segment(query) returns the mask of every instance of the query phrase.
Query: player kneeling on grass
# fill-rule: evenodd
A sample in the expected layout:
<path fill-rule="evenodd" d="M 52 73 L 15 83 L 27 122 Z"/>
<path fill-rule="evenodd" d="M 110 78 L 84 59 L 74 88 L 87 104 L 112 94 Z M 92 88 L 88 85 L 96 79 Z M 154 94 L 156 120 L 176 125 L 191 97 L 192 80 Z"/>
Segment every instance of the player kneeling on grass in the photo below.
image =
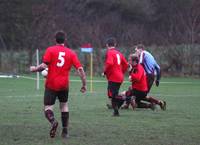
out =
<path fill-rule="evenodd" d="M 31 72 L 35 72 L 39 71 L 40 72 L 44 70 L 48 67 L 48 73 L 43 72 L 43 76 L 47 75 L 46 76 L 45 88 L 44 99 L 44 110 L 45 116 L 50 123 L 51 123 L 50 136 L 51 138 L 55 137 L 57 128 L 58 126 L 58 121 L 54 118 L 53 107 L 57 98 L 59 99 L 62 124 L 63 129 L 62 130 L 62 134 L 61 134 L 63 138 L 67 138 L 68 136 L 68 128 L 69 114 L 68 103 L 69 81 L 69 73 L 72 66 L 74 66 L 77 70 L 80 76 L 82 82 L 82 86 L 80 91 L 83 93 L 86 91 L 86 78 L 85 73 L 81 64 L 75 52 L 74 52 L 69 48 L 65 47 L 64 43 L 65 41 L 65 33 L 61 31 L 60 31 L 55 34 L 56 45 L 47 48 L 43 57 L 43 63 L 37 66 L 31 66 L 30 69 Z"/>
<path fill-rule="evenodd" d="M 132 84 L 131 88 L 129 88 L 129 90 L 122 93 L 122 95 L 124 95 L 126 99 L 126 104 L 121 108 L 128 108 L 128 107 L 130 103 L 133 109 L 137 107 L 138 108 L 151 108 L 153 111 L 155 108 L 155 104 L 159 105 L 163 111 L 164 110 L 166 109 L 166 102 L 164 101 L 159 100 L 154 97 L 150 96 L 147 95 L 148 91 L 147 81 L 146 74 L 142 65 L 137 62 L 139 62 L 139 58 L 137 54 L 131 54 L 129 57 L 129 68 L 130 66 L 129 73 L 129 81 L 133 83 Z M 132 98 L 133 95 L 136 98 Z M 146 101 L 148 102 L 143 102 Z M 151 103 L 146 103 L 149 102 Z"/>

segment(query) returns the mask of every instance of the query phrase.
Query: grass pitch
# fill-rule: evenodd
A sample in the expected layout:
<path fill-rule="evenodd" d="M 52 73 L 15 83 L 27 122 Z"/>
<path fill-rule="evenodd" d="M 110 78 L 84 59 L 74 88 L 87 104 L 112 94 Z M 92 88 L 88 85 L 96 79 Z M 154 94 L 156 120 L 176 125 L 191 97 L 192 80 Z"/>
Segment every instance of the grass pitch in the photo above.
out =
<path fill-rule="evenodd" d="M 79 92 L 80 84 L 79 82 L 71 82 L 69 98 L 70 119 L 69 132 L 70 136 L 68 140 L 64 140 L 60 137 L 61 131 L 61 125 L 58 101 L 56 102 L 55 109 L 55 116 L 60 122 L 56 138 L 52 139 L 49 136 L 49 130 L 50 126 L 44 116 L 43 111 L 43 82 L 41 79 L 41 89 L 38 91 L 35 90 L 35 81 L 30 79 L 18 78 L 12 79 L 0 78 L 0 145 L 61 145 L 65 144 L 70 145 L 200 145 L 200 80 L 188 79 L 184 78 L 180 79 L 174 78 L 168 79 L 166 78 L 162 79 L 160 86 L 152 88 L 151 94 L 167 102 L 167 110 L 163 111 L 158 107 L 156 111 L 137 109 L 136 111 L 128 110 L 120 110 L 121 117 L 112 117 L 112 110 L 108 110 L 105 105 L 107 100 L 106 93 L 107 84 L 104 82 L 94 83 L 94 93 L 87 92 L 86 94 L 82 94 Z M 129 83 L 122 84 L 121 90 L 124 90 L 128 87 Z M 88 91 L 89 89 L 89 82 L 88 84 Z"/>

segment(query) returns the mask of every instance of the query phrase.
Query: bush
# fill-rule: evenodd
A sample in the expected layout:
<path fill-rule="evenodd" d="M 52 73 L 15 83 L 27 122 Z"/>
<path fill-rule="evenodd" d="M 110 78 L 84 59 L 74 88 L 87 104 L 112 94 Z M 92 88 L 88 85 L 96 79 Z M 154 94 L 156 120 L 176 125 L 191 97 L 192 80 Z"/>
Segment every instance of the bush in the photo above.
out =
<path fill-rule="evenodd" d="M 156 46 L 146 47 L 147 50 L 152 53 L 153 57 L 154 56 L 158 63 L 161 67 L 162 73 L 163 75 L 178 76 L 196 76 L 196 75 L 200 76 L 200 45 L 176 45 L 172 46 Z M 32 65 L 36 65 L 36 54 L 34 53 L 32 57 L 32 60 L 33 64 L 29 64 L 29 55 L 27 51 L 4 51 L 6 52 L 1 52 L 0 57 L 0 72 L 13 73 L 28 73 L 29 71 L 29 66 Z M 104 62 L 106 49 L 94 49 L 93 58 L 93 65 L 94 75 L 98 75 L 102 74 Z M 79 48 L 76 51 L 88 75 L 90 72 L 90 55 L 87 53 L 82 53 Z M 128 55 L 133 51 L 133 48 L 129 48 L 125 47 L 119 49 L 124 54 L 127 59 Z M 40 61 L 41 63 L 42 56 L 44 52 L 45 51 L 41 51 L 40 54 Z"/>

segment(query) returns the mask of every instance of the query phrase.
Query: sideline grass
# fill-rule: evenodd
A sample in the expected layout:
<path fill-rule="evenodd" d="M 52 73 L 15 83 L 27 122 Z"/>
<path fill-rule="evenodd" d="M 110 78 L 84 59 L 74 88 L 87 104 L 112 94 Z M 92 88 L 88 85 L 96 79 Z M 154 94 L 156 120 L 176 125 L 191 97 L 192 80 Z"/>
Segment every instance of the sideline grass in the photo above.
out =
<path fill-rule="evenodd" d="M 60 137 L 61 129 L 59 125 L 58 133 L 55 139 L 50 139 L 48 135 L 49 129 L 49 125 L 45 119 L 42 111 L 43 107 L 43 87 L 38 91 L 35 90 L 35 86 L 34 80 L 22 79 L 10 79 L 0 78 L 0 145 L 60 145 L 64 144 L 73 145 L 143 145 L 196 145 L 200 144 L 200 106 L 200 80 L 175 78 L 169 78 L 161 80 L 164 82 L 190 82 L 188 83 L 161 83 L 160 87 L 154 87 L 150 93 L 167 101 L 167 111 L 161 111 L 158 107 L 156 111 L 138 109 L 134 112 L 130 110 L 120 110 L 121 116 L 117 118 L 111 116 L 112 112 L 111 110 L 107 110 L 105 106 L 106 102 L 106 83 L 94 83 L 94 92 L 83 94 L 79 93 L 80 84 L 77 82 L 71 82 L 69 98 L 70 116 L 70 138 L 66 141 Z M 55 116 L 60 122 L 60 116 L 58 102 L 55 106 Z M 127 83 L 120 88 L 123 90 L 128 87 Z"/>

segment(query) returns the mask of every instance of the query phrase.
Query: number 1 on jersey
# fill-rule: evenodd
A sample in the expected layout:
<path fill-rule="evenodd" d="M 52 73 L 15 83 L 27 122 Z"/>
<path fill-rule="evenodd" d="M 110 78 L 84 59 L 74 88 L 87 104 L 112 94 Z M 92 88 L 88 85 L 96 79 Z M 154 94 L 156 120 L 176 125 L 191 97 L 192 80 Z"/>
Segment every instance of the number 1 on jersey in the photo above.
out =
<path fill-rule="evenodd" d="M 61 61 L 57 63 L 58 68 L 59 67 L 62 67 L 64 65 L 65 61 L 64 56 L 65 56 L 65 52 L 59 52 L 58 60 L 59 60 Z"/>
<path fill-rule="evenodd" d="M 120 59 L 120 55 L 118 54 L 116 54 L 117 60 L 118 65 L 120 65 L 121 61 Z"/>

